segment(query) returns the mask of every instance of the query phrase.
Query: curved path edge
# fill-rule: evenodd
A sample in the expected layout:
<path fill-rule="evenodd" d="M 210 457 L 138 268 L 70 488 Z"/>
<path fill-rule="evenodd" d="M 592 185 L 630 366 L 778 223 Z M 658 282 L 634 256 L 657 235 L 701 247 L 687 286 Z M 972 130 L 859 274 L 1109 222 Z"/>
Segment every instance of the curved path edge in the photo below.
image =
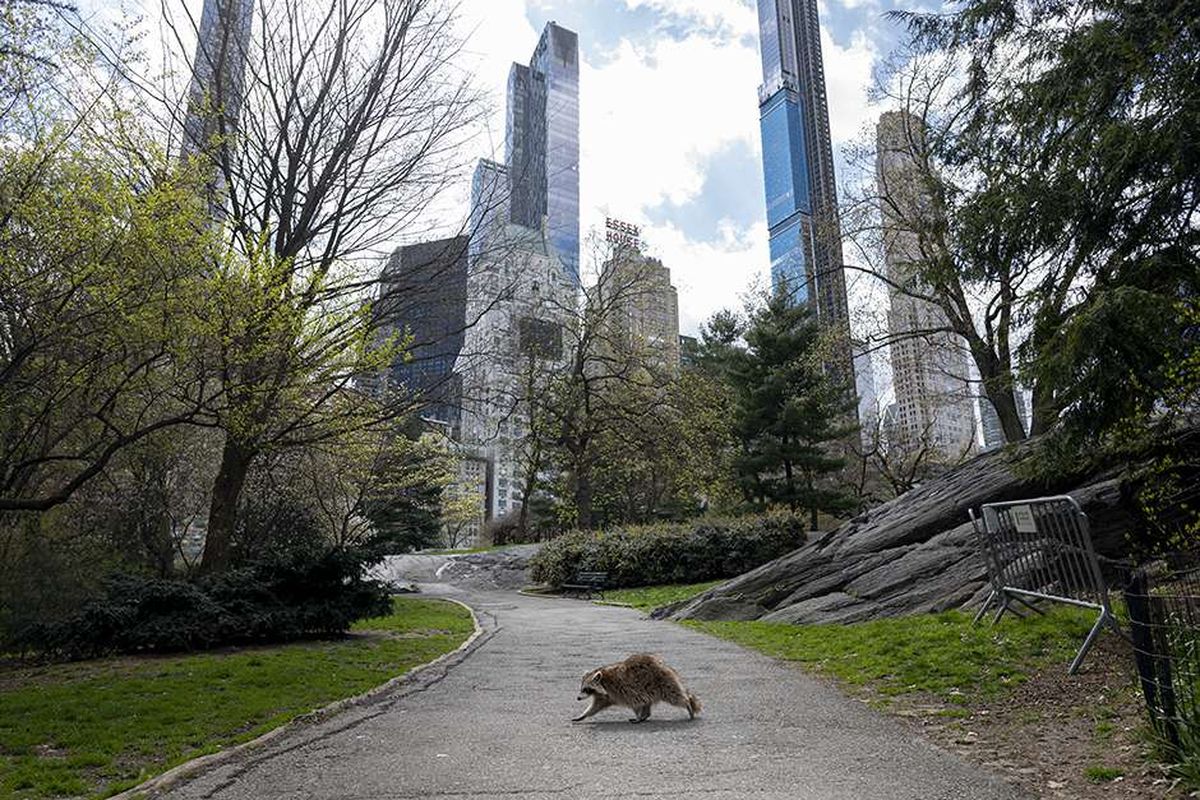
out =
<path fill-rule="evenodd" d="M 450 669 L 463 661 L 496 631 L 495 619 L 489 613 L 482 616 L 467 603 L 449 597 L 439 596 L 434 598 L 459 605 L 470 613 L 474 628 L 472 634 L 456 648 L 431 661 L 418 665 L 395 677 L 358 695 L 337 700 L 317 709 L 299 715 L 253 739 L 216 752 L 193 758 L 120 793 L 110 796 L 110 800 L 131 800 L 158 795 L 181 783 L 268 745 L 287 735 L 351 709 L 403 697 L 414 691 L 421 691 L 442 679 Z M 358 724 L 361 719 L 350 724 Z"/>

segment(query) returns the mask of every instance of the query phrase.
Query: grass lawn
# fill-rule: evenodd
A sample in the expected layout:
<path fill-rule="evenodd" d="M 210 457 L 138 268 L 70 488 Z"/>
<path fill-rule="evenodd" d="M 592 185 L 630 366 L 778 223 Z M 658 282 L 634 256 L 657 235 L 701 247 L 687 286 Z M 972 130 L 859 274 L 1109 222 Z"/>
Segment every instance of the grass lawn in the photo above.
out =
<path fill-rule="evenodd" d="M 1082 610 L 1059 606 L 1043 615 L 1021 620 L 1008 617 L 994 628 L 986 623 L 971 627 L 969 615 L 959 612 L 914 616 L 847 625 L 794 625 L 759 622 L 690 622 L 683 623 L 785 660 L 796 661 L 852 686 L 869 687 L 885 697 L 917 692 L 930 693 L 949 703 L 962 704 L 966 695 L 989 699 L 1026 680 L 1031 671 L 1060 662 L 1065 670 L 1096 616 Z"/>
<path fill-rule="evenodd" d="M 341 640 L 231 649 L 192 655 L 125 657 L 47 666 L 7 665 L 0 667 L 0 798 L 42 798 L 62 796 L 104 796 L 119 792 L 186 760 L 254 738 L 308 711 L 365 691 L 457 647 L 474 630 L 470 614 L 460 606 L 445 601 L 395 597 L 393 615 L 355 624 L 354 635 Z"/>
<path fill-rule="evenodd" d="M 723 582 L 720 580 L 694 584 L 676 584 L 604 591 L 604 602 L 624 603 L 639 609 L 648 611 L 669 604 L 688 599 Z"/>

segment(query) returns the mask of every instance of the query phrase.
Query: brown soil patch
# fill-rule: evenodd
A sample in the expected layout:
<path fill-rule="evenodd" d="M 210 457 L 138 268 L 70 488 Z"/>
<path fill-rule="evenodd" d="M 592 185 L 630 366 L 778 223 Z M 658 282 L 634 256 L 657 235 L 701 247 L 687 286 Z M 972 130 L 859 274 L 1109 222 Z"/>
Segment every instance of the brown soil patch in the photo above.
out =
<path fill-rule="evenodd" d="M 1051 800 L 1096 800 L 1114 798 L 1183 798 L 1188 796 L 1151 756 L 1147 736 L 1147 719 L 1142 701 L 1134 689 L 1132 660 L 1127 643 L 1107 633 L 1100 639 L 1077 676 L 1068 676 L 1065 663 L 1040 670 L 999 700 L 947 706 L 937 698 L 902 696 L 882 705 L 907 720 L 934 741 L 972 761 L 1004 774 L 1037 796 Z M 1105 769 L 1120 777 L 1089 775 L 1089 770 Z"/>

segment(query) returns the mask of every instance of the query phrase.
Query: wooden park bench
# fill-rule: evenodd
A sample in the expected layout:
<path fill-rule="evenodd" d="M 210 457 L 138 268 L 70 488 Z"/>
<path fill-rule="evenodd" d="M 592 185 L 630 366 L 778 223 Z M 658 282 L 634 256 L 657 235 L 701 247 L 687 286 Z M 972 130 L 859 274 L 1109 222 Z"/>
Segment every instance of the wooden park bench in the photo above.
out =
<path fill-rule="evenodd" d="M 579 572 L 572 578 L 571 582 L 562 584 L 561 588 L 566 592 L 571 592 L 584 595 L 590 599 L 594 594 L 598 594 L 602 597 L 608 582 L 608 572 Z"/>

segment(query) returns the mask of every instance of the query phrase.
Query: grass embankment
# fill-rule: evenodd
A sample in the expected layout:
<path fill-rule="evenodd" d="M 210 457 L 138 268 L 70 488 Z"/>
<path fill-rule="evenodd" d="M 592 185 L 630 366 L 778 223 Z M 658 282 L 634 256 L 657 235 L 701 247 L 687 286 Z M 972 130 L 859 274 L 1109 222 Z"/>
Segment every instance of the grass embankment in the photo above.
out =
<path fill-rule="evenodd" d="M 625 604 L 646 611 L 688 599 L 725 581 L 719 580 L 693 584 L 676 584 L 604 591 L 603 602 Z"/>
<path fill-rule="evenodd" d="M 1030 674 L 1050 664 L 1068 665 L 1095 618 L 1082 610 L 1059 607 L 1043 615 L 1021 620 L 1007 619 L 994 627 L 986 624 L 972 626 L 970 616 L 960 612 L 904 617 L 847 625 L 794 625 L 760 622 L 686 622 L 690 626 L 786 660 L 798 662 L 851 686 L 868 687 L 884 697 L 920 692 L 934 695 L 951 704 L 964 704 L 968 696 L 988 700 L 1025 681 Z"/>
<path fill-rule="evenodd" d="M 459 646 L 474 630 L 470 614 L 459 605 L 437 600 L 395 598 L 393 615 L 355 624 L 354 635 L 344 639 L 245 648 L 178 656 L 129 657 L 36 667 L 17 664 L 0 667 L 0 798 L 43 798 L 61 796 L 105 796 L 122 790 L 192 758 L 252 739 L 292 719 L 344 697 L 359 694 Z"/>

